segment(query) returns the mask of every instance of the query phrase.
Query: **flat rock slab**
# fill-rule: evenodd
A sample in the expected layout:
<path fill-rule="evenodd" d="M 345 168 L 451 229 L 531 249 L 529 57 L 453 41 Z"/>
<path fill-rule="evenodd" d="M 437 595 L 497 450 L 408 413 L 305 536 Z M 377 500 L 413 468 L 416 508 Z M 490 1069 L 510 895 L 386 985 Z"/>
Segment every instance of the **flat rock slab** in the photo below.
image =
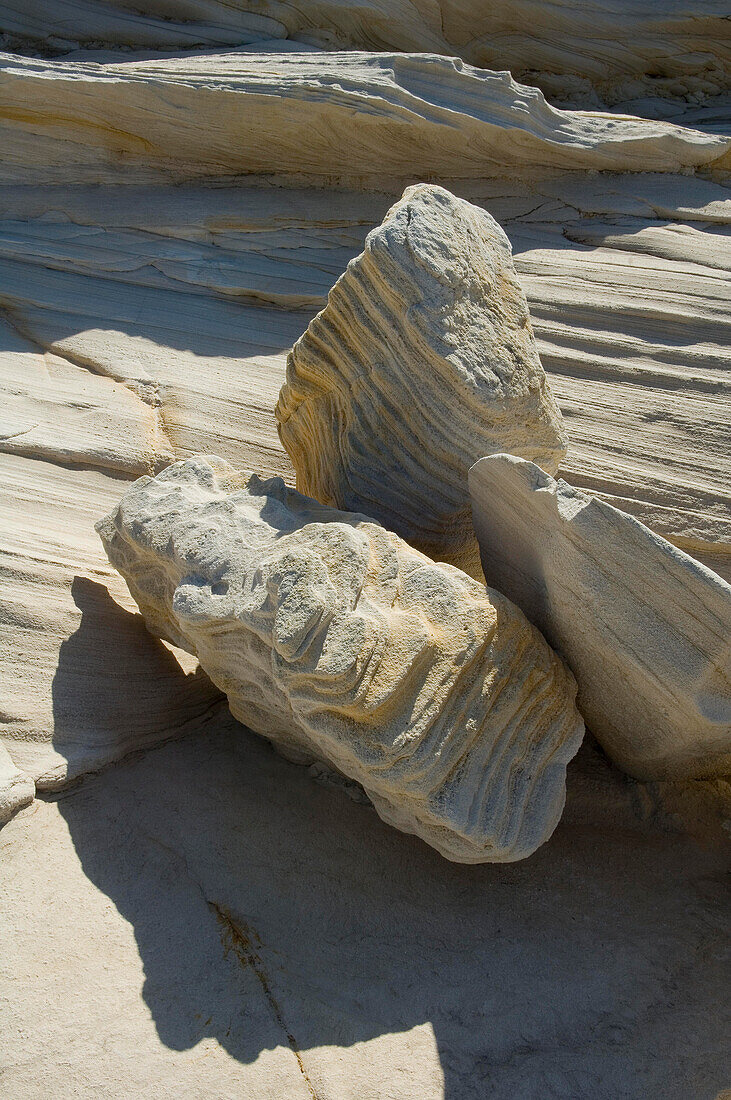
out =
<path fill-rule="evenodd" d="M 539 358 L 524 292 L 516 275 L 510 244 L 500 225 L 485 211 L 439 187 L 422 184 L 410 187 L 366 239 L 364 251 L 351 262 L 330 292 L 327 304 L 296 343 L 287 361 L 287 379 L 276 408 L 280 437 L 296 468 L 298 489 L 324 503 L 370 515 L 425 553 L 479 575 L 479 556 L 472 526 L 466 472 L 482 454 L 509 449 L 555 472 L 568 449 L 562 419 Z"/>
<path fill-rule="evenodd" d="M 626 780 L 586 744 L 569 767 L 568 806 L 551 842 L 521 864 L 465 866 L 447 862 L 424 844 L 385 825 L 370 808 L 311 778 L 234 722 L 224 704 L 217 723 L 83 782 L 55 803 L 37 801 L 0 831 L 3 903 L 0 907 L 0 1056 L 5 1094 L 15 1100 L 96 1096 L 109 1100 L 154 1100 L 162 1091 L 185 1100 L 350 1100 L 482 1100 L 486 1098 L 590 1097 L 594 1100 L 713 1100 L 728 1082 L 725 962 L 727 853 L 704 832 L 697 838 L 677 828 L 676 807 L 653 798 L 642 813 L 642 786 Z"/>
<path fill-rule="evenodd" d="M 486 578 L 518 604 L 568 662 L 579 683 L 579 705 L 588 725 L 612 758 L 633 776 L 646 779 L 723 774 L 731 769 L 731 587 L 715 574 L 628 515 L 553 478 L 532 463 L 504 454 L 482 458 L 469 473 L 475 525 Z"/>
<path fill-rule="evenodd" d="M 279 477 L 265 482 L 212 456 L 176 463 L 155 478 L 140 478 L 98 528 L 111 563 L 123 574 L 151 632 L 197 655 L 213 682 L 227 694 L 233 714 L 298 760 L 324 760 L 363 786 L 384 820 L 427 841 L 449 859 L 464 862 L 504 862 L 526 857 L 548 838 L 558 822 L 565 799 L 565 767 L 579 747 L 584 726 L 574 706 L 576 683 L 517 607 L 452 566 L 435 563 L 365 516 L 337 511 L 290 490 Z"/>
<path fill-rule="evenodd" d="M 630 0 L 598 0 L 585 10 L 573 0 L 555 0 L 548 11 L 541 0 L 515 0 L 508 6 L 493 6 L 478 0 L 370 0 L 365 9 L 359 0 L 308 0 L 306 7 L 294 0 L 259 0 L 255 5 L 219 0 L 153 0 L 141 9 L 126 0 L 106 0 L 102 7 L 74 0 L 50 11 L 45 0 L 16 0 L 3 15 L 3 29 L 10 35 L 33 41 L 52 51 L 67 51 L 77 44 L 108 45 L 123 48 L 184 50 L 233 46 L 249 51 L 286 52 L 339 48 L 436 52 L 487 68 L 506 70 L 584 107 L 602 107 L 594 88 L 608 104 L 631 98 L 633 114 L 657 106 L 659 96 L 710 96 L 727 88 L 728 47 L 723 7 L 714 0 L 697 0 L 690 20 L 683 0 L 636 4 Z M 672 116 L 674 107 L 659 101 L 663 117 Z"/>

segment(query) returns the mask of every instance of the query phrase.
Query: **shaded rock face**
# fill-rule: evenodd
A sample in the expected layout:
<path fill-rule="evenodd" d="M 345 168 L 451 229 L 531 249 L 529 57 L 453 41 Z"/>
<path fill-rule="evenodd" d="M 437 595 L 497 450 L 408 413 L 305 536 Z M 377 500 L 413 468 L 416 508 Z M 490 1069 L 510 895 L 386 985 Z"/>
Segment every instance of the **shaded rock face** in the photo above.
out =
<path fill-rule="evenodd" d="M 422 184 L 409 188 L 367 238 L 363 253 L 351 262 L 330 293 L 327 304 L 293 348 L 287 363 L 287 379 L 276 409 L 280 437 L 296 468 L 298 489 L 322 502 L 373 516 L 429 556 L 450 561 L 469 572 L 480 571 L 472 524 L 466 474 L 478 456 L 507 448 L 555 471 L 567 451 L 562 421 L 537 353 L 524 292 L 517 280 L 508 239 L 490 214 L 438 187 Z"/>
<path fill-rule="evenodd" d="M 91 771 L 97 771 L 127 754 L 205 726 L 224 701 L 188 653 L 171 650 L 150 637 L 121 578 L 110 567 L 93 529 L 95 520 L 117 502 L 127 483 L 107 473 L 3 453 L 0 506 L 0 737 L 13 765 L 25 775 L 25 785 L 0 763 L 0 806 L 4 789 L 13 806 L 24 791 L 57 789 Z M 124 424 L 107 435 L 109 453 L 124 439 Z M 92 438 L 75 437 L 82 456 L 97 445 Z M 35 373 L 24 359 L 18 365 L 18 378 Z M 86 392 L 79 388 L 76 404 L 82 406 Z M 126 437 L 133 446 L 136 438 L 131 430 Z"/>
<path fill-rule="evenodd" d="M 580 710 L 609 755 L 629 773 L 643 779 L 723 775 L 731 769 L 731 588 L 725 581 L 630 516 L 553 478 L 531 463 L 505 454 L 484 458 L 471 469 L 469 481 L 485 576 L 515 601 L 566 659 L 578 680 Z"/>
<path fill-rule="evenodd" d="M 323 759 L 364 786 L 382 819 L 419 837 L 458 862 L 510 861 L 528 855 L 552 833 L 565 802 L 565 767 L 578 748 L 584 728 L 574 704 L 574 679 L 516 607 L 451 566 L 437 565 L 364 516 L 341 513 L 301 496 L 277 478 L 264 482 L 213 457 L 178 462 L 157 477 L 137 480 L 98 529 L 112 564 L 123 574 L 151 631 L 195 653 L 215 684 L 227 693 L 233 714 L 298 760 Z"/>

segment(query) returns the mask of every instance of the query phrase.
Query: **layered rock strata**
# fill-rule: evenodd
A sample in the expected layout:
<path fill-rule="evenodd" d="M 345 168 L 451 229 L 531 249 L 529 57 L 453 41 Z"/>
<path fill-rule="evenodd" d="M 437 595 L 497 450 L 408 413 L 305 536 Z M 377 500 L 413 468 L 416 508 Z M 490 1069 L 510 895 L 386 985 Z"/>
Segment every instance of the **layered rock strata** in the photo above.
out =
<path fill-rule="evenodd" d="M 33 801 L 35 794 L 35 785 L 32 779 L 16 767 L 6 749 L 0 743 L 0 826 L 13 816 L 15 812 Z"/>
<path fill-rule="evenodd" d="M 538 179 L 558 170 L 666 172 L 712 164 L 727 155 L 731 145 L 728 136 L 617 114 L 559 110 L 548 104 L 540 90 L 515 82 L 510 73 L 481 70 L 435 54 L 375 54 L 347 52 L 243 53 L 155 58 L 127 53 L 121 62 L 97 51 L 62 62 L 0 54 L 1 137 L 4 145 L 3 179 L 20 183 L 174 182 L 271 173 L 278 183 L 307 177 L 321 186 L 342 186 L 346 181 L 381 191 L 386 181 L 411 182 L 415 179 L 480 180 L 494 176 Z"/>
<path fill-rule="evenodd" d="M 197 654 L 214 683 L 227 693 L 233 715 L 298 759 L 322 758 L 363 785 L 383 820 L 416 835 L 458 862 L 511 861 L 528 855 L 552 833 L 564 804 L 565 765 L 578 748 L 584 727 L 574 705 L 574 679 L 516 607 L 451 566 L 435 564 L 367 517 L 334 511 L 286 487 L 279 477 L 266 481 L 235 470 L 221 459 L 200 457 L 175 464 L 156 477 L 137 480 L 98 529 L 112 564 L 122 572 L 151 632 Z"/>
<path fill-rule="evenodd" d="M 530 462 L 505 454 L 489 456 L 476 463 L 468 475 L 485 576 L 519 605 L 569 663 L 579 684 L 579 706 L 587 724 L 613 759 L 629 773 L 641 779 L 711 776 L 731 771 L 731 587 L 717 575 L 626 514 L 553 478 Z"/>
<path fill-rule="evenodd" d="M 511 4 L 495 6 L 472 0 L 312 0 L 305 6 L 292 0 L 257 0 L 257 4 L 226 0 L 151 0 L 142 9 L 132 0 L 70 0 L 55 12 L 42 0 L 10 0 L 3 5 L 0 30 L 59 52 L 83 43 L 150 49 L 188 49 L 203 45 L 209 48 L 253 43 L 260 50 L 305 48 L 296 41 L 324 48 L 435 51 L 479 65 L 526 74 L 530 82 L 587 99 L 587 88 L 596 89 L 607 102 L 638 95 L 711 95 L 725 89 L 730 55 L 723 7 L 714 0 L 695 0 L 691 14 L 682 0 L 599 0 L 586 9 L 572 0 L 554 0 L 549 9 L 537 0 L 511 0 Z"/>
<path fill-rule="evenodd" d="M 472 573 L 480 567 L 472 526 L 466 474 L 477 456 L 507 448 L 555 471 L 566 452 L 562 420 L 537 353 L 524 292 L 517 280 L 508 239 L 491 215 L 437 186 L 411 186 L 366 239 L 364 253 L 352 260 L 329 294 L 327 304 L 296 343 L 287 361 L 287 379 L 276 408 L 280 437 L 294 464 L 299 490 L 325 503 L 373 516 L 428 555 L 451 562 Z"/>

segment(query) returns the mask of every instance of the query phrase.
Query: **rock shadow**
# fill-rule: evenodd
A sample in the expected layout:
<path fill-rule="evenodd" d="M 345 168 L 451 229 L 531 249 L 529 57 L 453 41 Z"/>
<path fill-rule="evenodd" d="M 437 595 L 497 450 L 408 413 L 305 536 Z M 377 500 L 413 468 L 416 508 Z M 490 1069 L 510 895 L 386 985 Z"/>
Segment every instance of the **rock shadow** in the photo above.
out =
<path fill-rule="evenodd" d="M 430 1024 L 448 1100 L 476 1098 L 585 1098 L 714 1096 L 723 1085 L 721 1015 L 708 1010 L 723 998 L 723 982 L 709 947 L 708 882 L 721 882 L 717 858 L 684 840 L 564 821 L 548 844 L 527 861 L 507 866 L 452 865 L 422 843 L 385 826 L 371 809 L 281 758 L 223 711 L 213 726 L 98 776 L 58 803 L 87 876 L 132 924 L 146 975 L 142 994 L 164 1045 L 183 1052 L 211 1035 L 237 1060 L 250 1064 L 264 1049 L 292 1045 L 312 1079 L 317 1077 L 318 1047 L 339 1047 L 346 1066 L 353 1045 Z M 372 1095 L 406 1096 L 395 1083 L 399 1065 L 383 1064 L 383 1047 L 371 1057 Z M 352 1052 L 361 1068 L 369 1050 Z"/>
<path fill-rule="evenodd" d="M 223 697 L 200 668 L 185 674 L 173 652 L 147 631 L 142 617 L 117 605 L 105 585 L 77 575 L 71 585 L 72 598 L 81 615 L 78 628 L 61 643 L 51 688 L 54 726 L 53 747 L 67 762 L 67 779 L 99 768 L 131 752 L 180 734 L 192 722 L 199 721 Z"/>

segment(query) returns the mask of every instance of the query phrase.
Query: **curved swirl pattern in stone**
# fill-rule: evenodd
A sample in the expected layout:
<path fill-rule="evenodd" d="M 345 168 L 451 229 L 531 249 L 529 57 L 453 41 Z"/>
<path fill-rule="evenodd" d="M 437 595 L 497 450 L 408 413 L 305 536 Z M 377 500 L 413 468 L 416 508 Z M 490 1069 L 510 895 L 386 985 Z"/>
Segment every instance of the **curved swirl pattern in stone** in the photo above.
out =
<path fill-rule="evenodd" d="M 477 458 L 510 445 L 510 450 L 555 471 L 566 452 L 562 422 L 536 349 L 525 296 L 515 274 L 510 243 L 491 215 L 437 186 L 417 185 L 408 189 L 367 238 L 364 251 L 351 262 L 330 293 L 327 304 L 293 348 L 276 411 L 281 439 L 295 466 L 299 490 L 327 504 L 371 515 L 433 558 L 448 560 L 471 573 L 479 567 L 467 488 L 467 471 Z"/>
<path fill-rule="evenodd" d="M 419 836 L 449 858 L 461 862 L 510 861 L 529 855 L 552 833 L 564 805 L 565 765 L 578 749 L 584 726 L 574 704 L 575 684 L 571 675 L 516 607 L 451 566 L 437 565 L 367 517 L 339 512 L 301 496 L 277 477 L 265 482 L 235 470 L 219 458 L 198 458 L 176 463 L 154 479 L 143 477 L 128 490 L 117 509 L 97 526 L 110 559 L 126 579 L 151 631 L 197 654 L 214 683 L 227 693 L 233 715 L 298 759 L 323 758 L 364 786 L 382 819 Z"/>

